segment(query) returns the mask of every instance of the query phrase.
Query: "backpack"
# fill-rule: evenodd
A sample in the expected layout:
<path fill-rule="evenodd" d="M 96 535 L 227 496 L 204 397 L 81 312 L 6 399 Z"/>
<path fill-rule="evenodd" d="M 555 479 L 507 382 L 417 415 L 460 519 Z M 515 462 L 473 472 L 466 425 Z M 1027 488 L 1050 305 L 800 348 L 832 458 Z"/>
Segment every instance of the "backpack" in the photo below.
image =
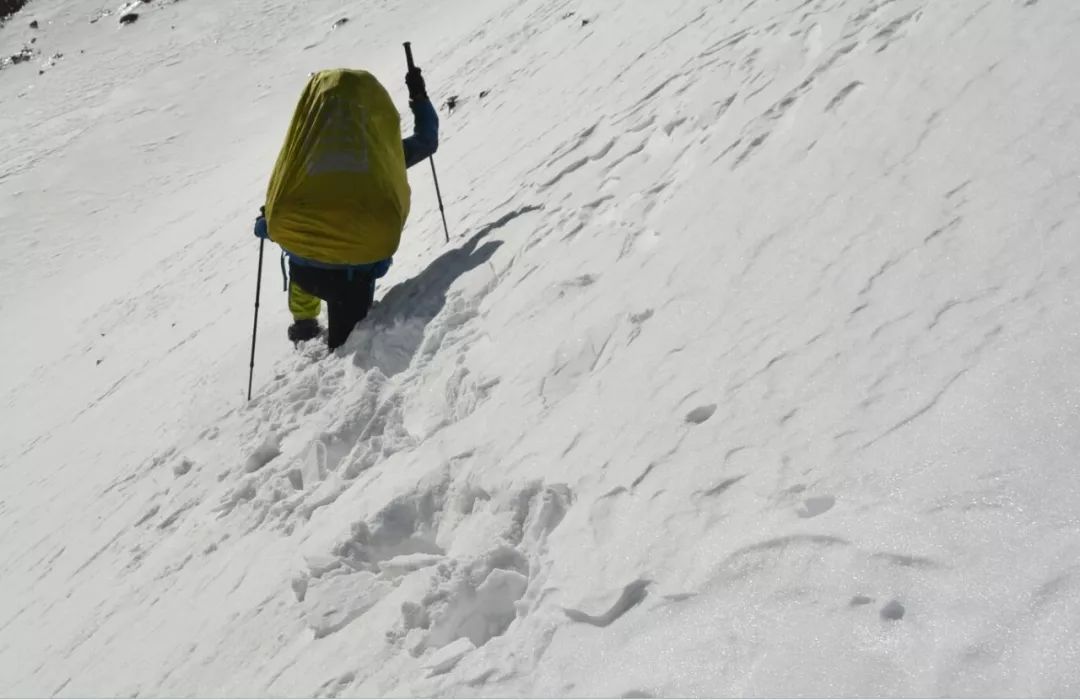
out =
<path fill-rule="evenodd" d="M 274 169 L 267 192 L 265 213 L 270 238 L 292 255 L 328 265 L 356 265 L 372 263 L 391 257 L 397 250 L 410 207 L 410 196 L 400 130 L 400 116 L 388 93 L 370 73 L 360 70 L 337 69 L 321 71 L 312 76 L 300 99 Z"/>

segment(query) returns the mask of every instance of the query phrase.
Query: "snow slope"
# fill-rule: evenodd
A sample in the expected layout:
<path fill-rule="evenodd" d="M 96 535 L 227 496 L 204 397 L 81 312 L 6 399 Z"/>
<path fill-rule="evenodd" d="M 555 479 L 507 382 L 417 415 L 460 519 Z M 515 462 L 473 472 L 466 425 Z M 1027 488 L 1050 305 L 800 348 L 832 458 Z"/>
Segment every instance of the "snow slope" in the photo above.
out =
<path fill-rule="evenodd" d="M 35 0 L 0 30 L 4 55 L 36 36 L 40 59 L 0 70 L 0 302 L 3 405 L 0 455 L 0 690 L 11 695 L 607 695 L 1075 695 L 1080 693 L 1080 311 L 1077 306 L 1080 109 L 1079 5 L 1065 1 L 819 0 L 621 2 L 602 0 L 436 2 L 192 0 L 141 5 L 139 22 L 122 28 L 97 0 Z M 427 167 L 413 170 L 414 212 L 374 313 L 338 353 L 287 344 L 275 249 L 267 248 L 254 400 L 244 402 L 257 249 L 249 231 L 295 100 L 312 69 L 343 65 L 372 69 L 405 105 L 400 41 L 412 40 L 434 97 L 459 96 L 436 157 L 454 240 L 445 245 Z"/>

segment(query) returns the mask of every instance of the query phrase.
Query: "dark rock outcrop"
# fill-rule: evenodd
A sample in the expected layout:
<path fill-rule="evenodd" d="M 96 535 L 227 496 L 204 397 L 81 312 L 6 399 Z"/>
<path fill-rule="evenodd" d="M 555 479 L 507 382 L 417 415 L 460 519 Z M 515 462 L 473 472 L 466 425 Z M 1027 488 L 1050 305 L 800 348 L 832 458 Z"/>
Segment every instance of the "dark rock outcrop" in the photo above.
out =
<path fill-rule="evenodd" d="M 0 0 L 0 24 L 4 23 L 13 15 L 25 6 L 28 2 L 28 0 Z"/>

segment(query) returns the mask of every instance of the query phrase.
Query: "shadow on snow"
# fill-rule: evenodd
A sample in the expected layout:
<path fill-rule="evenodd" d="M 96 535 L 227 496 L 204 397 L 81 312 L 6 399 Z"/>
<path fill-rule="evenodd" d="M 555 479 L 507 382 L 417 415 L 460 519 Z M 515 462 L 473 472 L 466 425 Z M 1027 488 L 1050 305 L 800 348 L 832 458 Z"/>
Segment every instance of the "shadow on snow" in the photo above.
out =
<path fill-rule="evenodd" d="M 503 245 L 503 241 L 484 241 L 489 235 L 524 214 L 541 209 L 541 206 L 529 205 L 511 212 L 483 227 L 464 244 L 441 255 L 417 276 L 393 286 L 373 308 L 367 319 L 359 325 L 341 351 L 344 355 L 353 354 L 354 365 L 363 369 L 377 368 L 388 377 L 405 370 L 423 346 L 427 327 L 444 309 L 450 287 L 463 275 L 489 261 L 497 250 Z"/>

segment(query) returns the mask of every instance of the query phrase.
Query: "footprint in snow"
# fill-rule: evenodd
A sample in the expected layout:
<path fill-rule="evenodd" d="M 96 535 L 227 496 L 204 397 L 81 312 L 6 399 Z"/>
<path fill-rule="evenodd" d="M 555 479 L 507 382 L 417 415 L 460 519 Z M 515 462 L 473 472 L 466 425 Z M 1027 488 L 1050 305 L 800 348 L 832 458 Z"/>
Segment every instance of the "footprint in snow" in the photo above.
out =
<path fill-rule="evenodd" d="M 686 415 L 685 420 L 687 423 L 699 425 L 710 419 L 715 413 L 717 409 L 717 404 L 708 404 L 696 408 L 692 410 Z"/>
<path fill-rule="evenodd" d="M 880 615 L 883 620 L 895 621 L 901 620 L 905 616 L 906 610 L 904 606 L 898 601 L 894 599 L 888 603 L 880 610 Z"/>
<path fill-rule="evenodd" d="M 183 459 L 172 466 L 173 474 L 178 477 L 183 476 L 189 473 L 194 465 L 192 461 L 188 459 Z"/>
<path fill-rule="evenodd" d="M 835 497 L 826 494 L 825 496 L 813 497 L 805 499 L 802 507 L 797 511 L 798 517 L 806 519 L 816 517 L 828 511 L 834 507 L 836 501 Z"/>

